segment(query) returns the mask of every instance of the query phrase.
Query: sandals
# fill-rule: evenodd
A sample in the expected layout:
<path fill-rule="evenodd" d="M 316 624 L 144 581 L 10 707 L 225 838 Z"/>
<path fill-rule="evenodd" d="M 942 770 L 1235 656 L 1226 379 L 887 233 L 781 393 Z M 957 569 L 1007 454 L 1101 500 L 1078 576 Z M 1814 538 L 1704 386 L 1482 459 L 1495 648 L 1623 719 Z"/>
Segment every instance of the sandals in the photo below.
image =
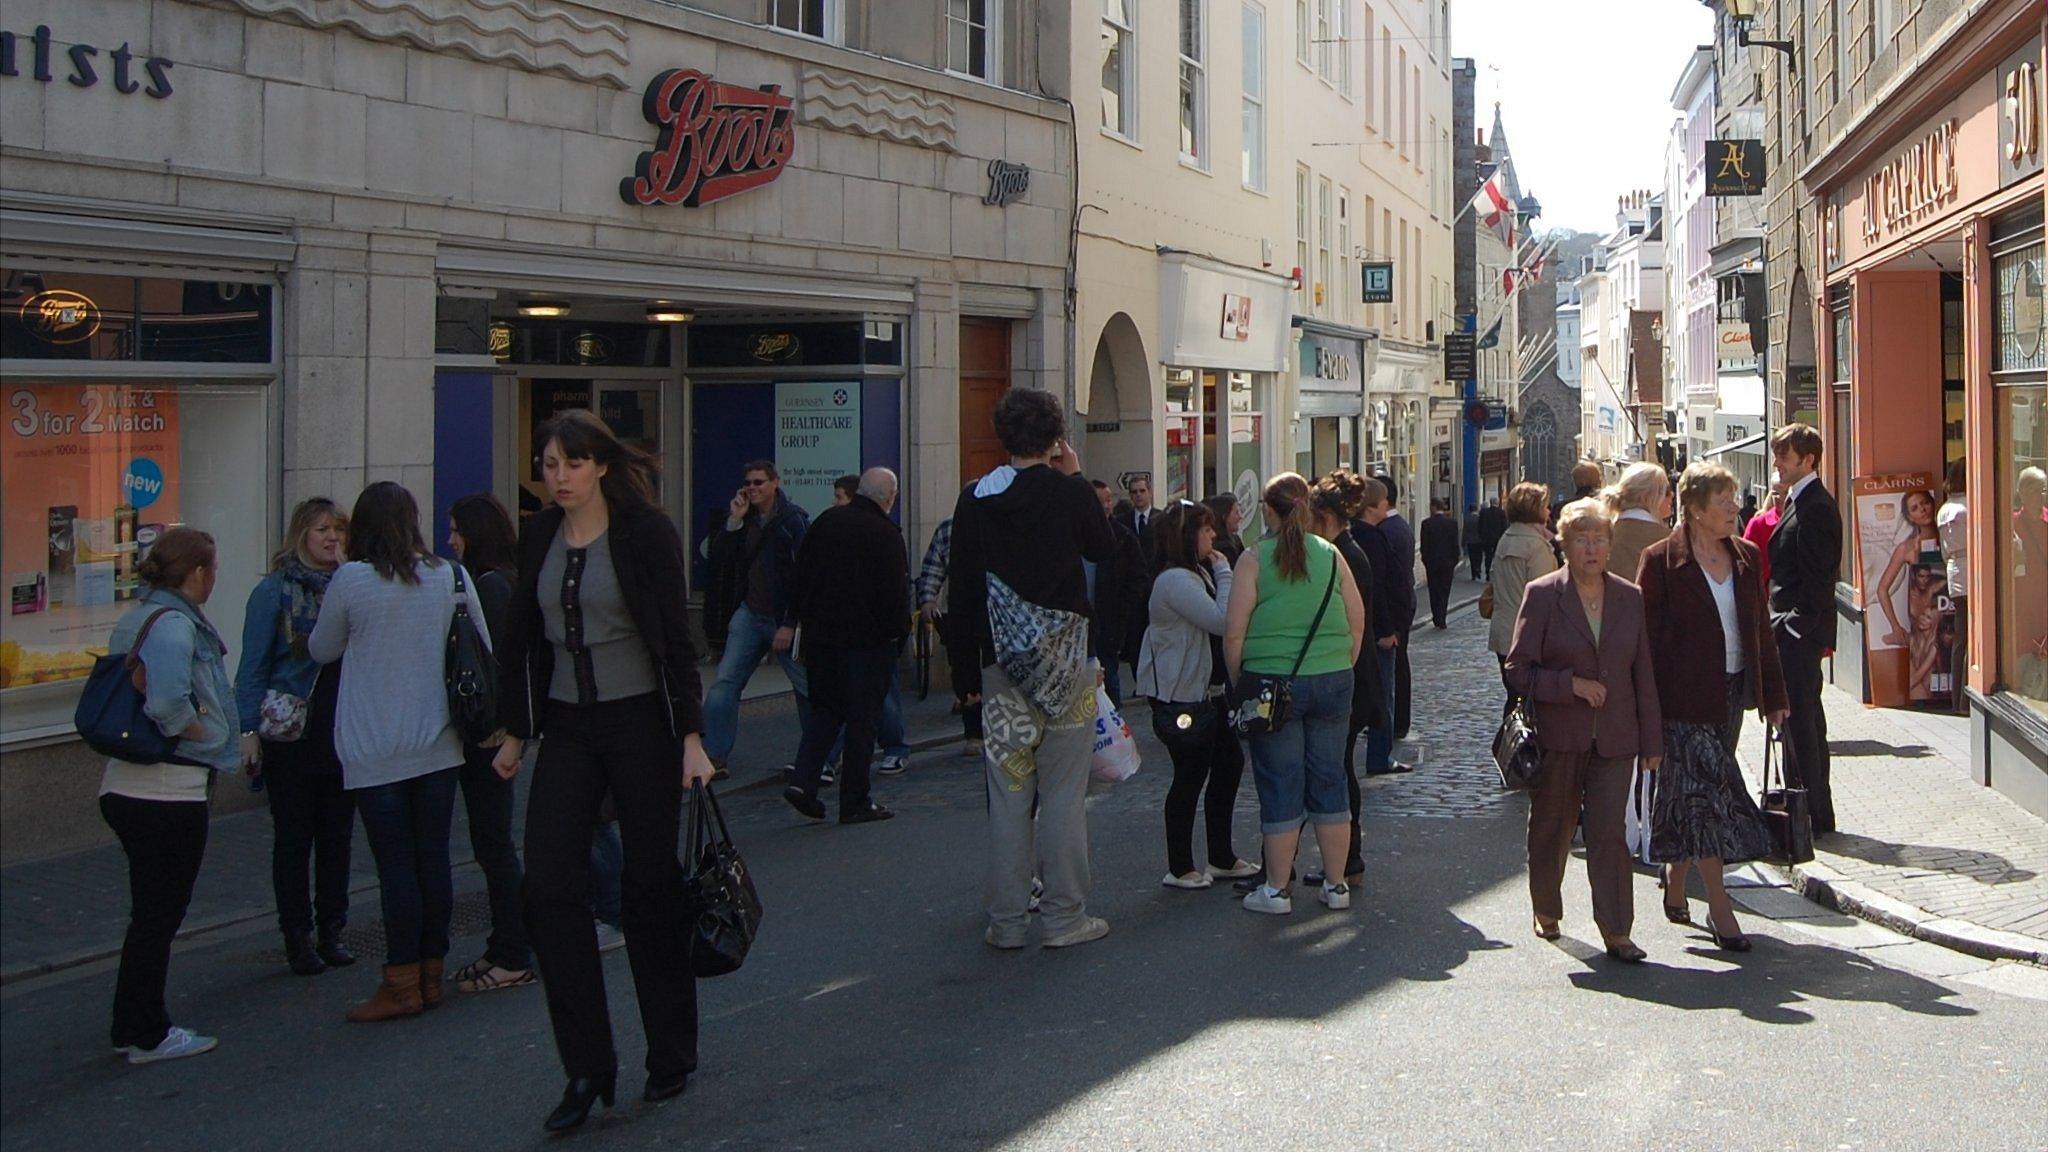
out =
<path fill-rule="evenodd" d="M 487 958 L 480 958 L 456 972 L 454 977 L 459 991 L 465 993 L 483 992 L 529 985 L 537 982 L 536 973 L 531 969 L 520 970 L 504 968 L 491 963 Z"/>
<path fill-rule="evenodd" d="M 1239 879 L 1256 876 L 1261 873 L 1261 866 L 1240 858 L 1228 869 L 1210 866 L 1208 872 L 1214 879 Z"/>

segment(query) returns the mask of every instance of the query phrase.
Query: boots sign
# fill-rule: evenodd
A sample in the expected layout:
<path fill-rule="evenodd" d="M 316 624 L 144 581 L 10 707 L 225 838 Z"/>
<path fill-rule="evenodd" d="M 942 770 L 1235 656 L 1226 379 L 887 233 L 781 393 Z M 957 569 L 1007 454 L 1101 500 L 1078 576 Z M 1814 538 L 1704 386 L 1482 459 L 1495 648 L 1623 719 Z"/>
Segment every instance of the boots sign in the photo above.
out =
<path fill-rule="evenodd" d="M 621 181 L 621 194 L 626 203 L 640 206 L 675 205 L 698 207 L 769 184 L 779 177 L 794 152 L 793 100 L 773 84 L 754 88 L 716 82 L 708 74 L 692 69 L 670 69 L 654 77 L 643 97 L 643 117 L 660 129 L 654 149 L 640 154 L 634 175 Z"/>

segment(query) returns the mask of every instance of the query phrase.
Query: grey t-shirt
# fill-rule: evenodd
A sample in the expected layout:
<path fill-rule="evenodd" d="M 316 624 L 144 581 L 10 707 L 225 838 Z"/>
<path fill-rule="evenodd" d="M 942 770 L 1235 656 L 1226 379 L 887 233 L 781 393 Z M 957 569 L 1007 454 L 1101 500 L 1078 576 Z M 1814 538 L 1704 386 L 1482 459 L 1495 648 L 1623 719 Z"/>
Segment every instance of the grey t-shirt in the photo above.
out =
<path fill-rule="evenodd" d="M 569 548 L 564 533 L 556 533 L 539 573 L 538 593 L 546 637 L 555 651 L 548 699 L 584 705 L 648 694 L 656 690 L 657 680 L 651 657 L 626 606 L 612 563 L 608 541 L 602 535 L 583 548 Z"/>

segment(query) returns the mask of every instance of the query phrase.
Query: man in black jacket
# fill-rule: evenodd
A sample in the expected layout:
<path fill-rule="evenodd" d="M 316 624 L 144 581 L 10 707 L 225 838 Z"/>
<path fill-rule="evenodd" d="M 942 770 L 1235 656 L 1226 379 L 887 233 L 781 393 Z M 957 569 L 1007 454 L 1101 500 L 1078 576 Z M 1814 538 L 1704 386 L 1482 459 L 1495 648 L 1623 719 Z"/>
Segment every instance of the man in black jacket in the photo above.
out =
<path fill-rule="evenodd" d="M 723 529 L 710 540 L 708 551 L 712 567 L 731 572 L 741 601 L 729 619 L 723 656 L 704 702 L 706 751 L 724 776 L 724 765 L 736 740 L 740 695 L 764 656 L 772 647 L 796 694 L 800 722 L 808 718 L 809 700 L 804 669 L 791 656 L 787 639 L 777 639 L 778 626 L 788 608 L 790 574 L 809 522 L 808 514 L 780 491 L 779 472 L 772 461 L 756 460 L 743 469 L 744 484 L 731 501 Z"/>
<path fill-rule="evenodd" d="M 1432 514 L 1420 525 L 1420 549 L 1427 580 L 1433 626 L 1438 629 L 1446 628 L 1450 594 L 1460 553 L 1458 524 L 1450 515 L 1448 502 L 1439 499 L 1432 502 Z"/>
<path fill-rule="evenodd" d="M 1067 435 L 1059 399 L 1041 389 L 1013 388 L 996 405 L 993 426 L 1011 459 L 964 491 L 956 504 L 948 584 L 952 612 L 963 613 L 981 648 L 990 850 L 985 941 L 994 948 L 1015 949 L 1029 944 L 1028 905 L 1034 874 L 1043 879 L 1044 894 L 1040 906 L 1044 947 L 1062 947 L 1101 939 L 1108 923 L 1086 913 L 1091 880 L 1084 806 L 1094 739 L 1096 676 L 1089 674 L 1089 598 L 1083 563 L 1108 564 L 1115 556 L 1115 537 Z"/>
<path fill-rule="evenodd" d="M 1368 728 L 1366 775 L 1373 776 L 1410 772 L 1413 766 L 1393 760 L 1397 654 L 1405 624 L 1412 624 L 1413 610 L 1412 559 L 1405 571 L 1383 526 L 1393 513 L 1385 481 L 1376 477 L 1364 481 L 1364 519 L 1352 522 L 1352 533 L 1371 564 L 1374 584 L 1371 600 L 1371 628 L 1366 644 L 1377 658 L 1381 696 L 1380 722 Z M 1398 606 L 1401 600 L 1406 602 L 1405 617 Z"/>
<path fill-rule="evenodd" d="M 1105 689 L 1114 704 L 1122 707 L 1120 665 L 1130 653 L 1133 666 L 1146 624 L 1151 575 L 1139 537 L 1114 516 L 1114 494 L 1108 483 L 1098 480 L 1091 482 L 1116 539 L 1115 558 L 1099 566 L 1084 561 L 1092 604 L 1093 652 L 1102 664 Z"/>
<path fill-rule="evenodd" d="M 1391 476 L 1382 474 L 1375 477 L 1385 486 L 1389 506 L 1379 528 L 1388 541 L 1397 578 L 1393 583 L 1398 586 L 1393 607 L 1399 626 L 1399 642 L 1395 650 L 1395 699 L 1393 719 L 1395 739 L 1405 739 L 1409 732 L 1412 695 L 1412 678 L 1409 655 L 1410 640 L 1417 606 L 1413 580 L 1417 551 L 1416 535 L 1413 527 L 1398 511 L 1399 486 Z"/>
<path fill-rule="evenodd" d="M 1469 562 L 1471 579 L 1477 581 L 1482 579 L 1485 550 L 1480 530 L 1480 514 L 1478 505 L 1469 505 L 1464 519 L 1462 536 L 1464 548 Z"/>
<path fill-rule="evenodd" d="M 870 770 L 878 721 L 908 627 L 909 611 L 907 560 L 902 532 L 888 517 L 897 495 L 897 477 L 887 468 L 871 468 L 860 476 L 855 494 L 847 504 L 827 510 L 808 530 L 797 556 L 782 631 L 787 638 L 803 627 L 802 659 L 809 674 L 811 706 L 785 799 L 806 817 L 822 818 L 826 811 L 817 796 L 823 766 L 844 726 L 845 740 L 839 780 L 841 825 L 886 820 L 894 814 L 870 799 Z"/>
<path fill-rule="evenodd" d="M 1489 498 L 1487 506 L 1479 512 L 1479 534 L 1482 551 L 1483 569 L 1477 577 L 1483 580 L 1490 580 L 1492 564 L 1498 544 L 1508 528 L 1508 521 L 1498 496 Z"/>
<path fill-rule="evenodd" d="M 1823 447 L 1821 435 L 1808 425 L 1793 423 L 1779 427 L 1770 438 L 1774 462 L 1788 490 L 1780 521 L 1769 542 L 1771 620 L 1781 662 L 1790 711 L 1784 725 L 1787 778 L 1806 787 L 1814 834 L 1831 833 L 1837 829 L 1832 799 L 1826 715 L 1822 699 L 1821 658 L 1835 646 L 1837 617 L 1835 595 L 1844 532 L 1837 504 L 1816 475 Z"/>

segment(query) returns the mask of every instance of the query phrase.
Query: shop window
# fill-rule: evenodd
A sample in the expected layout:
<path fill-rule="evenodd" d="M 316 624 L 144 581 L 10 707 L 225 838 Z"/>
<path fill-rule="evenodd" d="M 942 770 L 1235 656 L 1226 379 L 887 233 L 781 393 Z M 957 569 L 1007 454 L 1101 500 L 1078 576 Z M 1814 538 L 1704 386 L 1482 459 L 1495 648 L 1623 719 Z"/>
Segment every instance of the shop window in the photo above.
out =
<path fill-rule="evenodd" d="M 1001 83 L 1000 68 L 1001 0 L 947 0 L 946 19 L 949 70 L 996 83 Z"/>
<path fill-rule="evenodd" d="M 2048 382 L 2048 327 L 2044 327 L 2044 252 L 2038 215 L 2018 235 L 1994 244 L 1994 467 L 1996 494 L 1992 512 L 1996 518 L 1999 678 L 2006 690 L 2048 715 Z"/>
<path fill-rule="evenodd" d="M 247 283 L 81 274 L 63 270 L 11 268 L 0 271 L 0 358 L 30 360 L 135 361 L 190 363 L 264 364 L 272 359 L 272 287 Z"/>
<path fill-rule="evenodd" d="M 1164 426 L 1166 458 L 1166 484 L 1157 495 L 1172 499 L 1190 499 L 1195 497 L 1194 480 L 1194 463 L 1200 416 L 1193 371 L 1168 367 L 1165 371 Z"/>
<path fill-rule="evenodd" d="M 1255 378 L 1251 373 L 1205 371 L 1201 373 L 1204 414 L 1202 422 L 1203 436 L 1204 497 L 1230 491 L 1236 494 L 1244 507 L 1255 505 L 1263 488 L 1262 447 L 1264 414 L 1259 405 Z"/>
<path fill-rule="evenodd" d="M 1840 572 L 1845 576 L 1853 571 L 1855 531 L 1853 524 L 1854 501 L 1847 498 L 1852 477 L 1853 411 L 1851 388 L 1855 355 L 1852 321 L 1848 285 L 1836 287 L 1831 297 L 1833 385 L 1830 391 L 1831 403 L 1828 433 L 1832 441 L 1824 444 L 1823 466 L 1827 485 L 1838 501 L 1845 522 L 1844 526 Z"/>
<path fill-rule="evenodd" d="M 1101 128 L 1131 141 L 1138 137 L 1136 86 L 1137 57 L 1136 52 L 1136 0 L 1104 0 L 1100 39 Z"/>

